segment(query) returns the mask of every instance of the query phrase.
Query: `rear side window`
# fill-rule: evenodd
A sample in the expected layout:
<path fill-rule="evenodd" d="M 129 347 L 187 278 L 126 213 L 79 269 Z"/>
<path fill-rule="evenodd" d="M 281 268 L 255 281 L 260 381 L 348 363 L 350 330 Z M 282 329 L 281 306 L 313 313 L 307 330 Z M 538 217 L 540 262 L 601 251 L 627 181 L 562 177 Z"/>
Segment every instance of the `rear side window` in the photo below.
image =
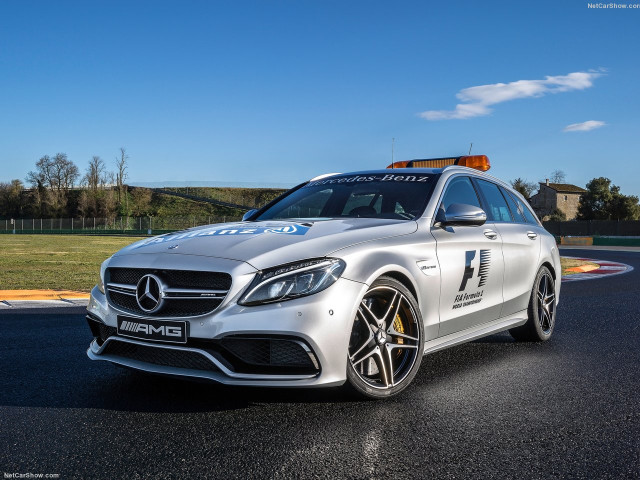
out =
<path fill-rule="evenodd" d="M 475 206 L 481 208 L 481 206 L 474 188 L 469 178 L 467 177 L 457 177 L 452 179 L 448 185 L 441 204 L 441 208 L 448 209 L 450 205 L 457 203 L 460 204 L 465 204 Z"/>
<path fill-rule="evenodd" d="M 506 200 L 513 216 L 516 222 L 522 223 L 526 222 L 524 215 L 521 208 L 517 203 L 507 191 L 501 187 L 499 187 L 501 192 Z"/>
<path fill-rule="evenodd" d="M 487 212 L 490 219 L 496 222 L 512 222 L 512 218 L 506 202 L 497 185 L 484 180 L 477 179 L 476 180 L 481 191 L 487 202 L 489 212 Z"/>
<path fill-rule="evenodd" d="M 507 194 L 515 201 L 518 206 L 520 212 L 525 218 L 526 223 L 535 224 L 537 226 L 538 222 L 535 216 L 531 211 L 529 207 L 516 196 L 509 193 Z"/>

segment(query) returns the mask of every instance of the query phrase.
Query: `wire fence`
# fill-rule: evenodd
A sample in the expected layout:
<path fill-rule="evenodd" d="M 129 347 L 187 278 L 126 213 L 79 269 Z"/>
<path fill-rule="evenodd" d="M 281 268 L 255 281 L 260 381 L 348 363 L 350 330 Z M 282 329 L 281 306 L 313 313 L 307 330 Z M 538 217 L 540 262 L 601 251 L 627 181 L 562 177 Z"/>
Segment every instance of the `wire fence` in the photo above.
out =
<path fill-rule="evenodd" d="M 237 221 L 241 220 L 241 216 L 189 216 L 187 217 L 122 217 L 106 218 L 90 217 L 86 218 L 8 219 L 0 220 L 0 233 L 29 234 L 45 233 L 50 234 L 67 234 L 71 233 L 84 234 L 125 234 L 150 235 L 185 229 L 205 225 Z"/>
<path fill-rule="evenodd" d="M 242 216 L 193 216 L 171 217 L 124 217 L 102 218 L 95 217 L 75 218 L 36 218 L 0 219 L 0 234 L 5 233 L 25 234 L 38 233 L 53 233 L 66 234 L 70 233 L 87 234 L 117 234 L 148 235 L 181 230 L 198 226 L 220 223 L 240 221 Z M 575 221 L 553 222 L 544 222 L 544 227 L 551 233 L 558 236 L 575 235 L 630 236 L 640 236 L 640 221 Z"/>
<path fill-rule="evenodd" d="M 551 221 L 543 222 L 543 226 L 551 233 L 558 236 L 640 236 L 640 220 L 573 220 L 571 221 Z"/>

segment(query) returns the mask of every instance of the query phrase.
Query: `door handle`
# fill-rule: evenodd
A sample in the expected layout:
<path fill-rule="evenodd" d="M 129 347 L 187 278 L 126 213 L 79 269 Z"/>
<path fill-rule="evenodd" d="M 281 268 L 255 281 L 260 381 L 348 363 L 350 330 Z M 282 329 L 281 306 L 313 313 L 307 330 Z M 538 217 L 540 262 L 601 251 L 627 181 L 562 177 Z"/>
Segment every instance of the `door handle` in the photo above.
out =
<path fill-rule="evenodd" d="M 498 236 L 496 232 L 492 230 L 486 230 L 482 233 L 489 239 L 493 240 L 497 239 Z"/>
<path fill-rule="evenodd" d="M 527 235 L 529 239 L 534 240 L 537 238 L 537 234 L 533 232 L 527 232 Z"/>

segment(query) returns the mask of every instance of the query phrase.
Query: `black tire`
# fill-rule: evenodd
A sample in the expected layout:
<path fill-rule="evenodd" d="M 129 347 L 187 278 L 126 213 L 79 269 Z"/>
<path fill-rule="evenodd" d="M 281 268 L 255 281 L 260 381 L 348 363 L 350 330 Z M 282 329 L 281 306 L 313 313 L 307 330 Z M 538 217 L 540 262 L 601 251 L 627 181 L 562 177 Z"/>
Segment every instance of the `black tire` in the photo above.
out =
<path fill-rule="evenodd" d="M 528 320 L 524 325 L 509 330 L 509 332 L 516 341 L 531 341 L 540 342 L 549 340 L 554 330 L 556 317 L 555 286 L 555 281 L 550 271 L 547 267 L 543 266 L 537 273 L 531 293 L 530 300 L 528 307 Z"/>
<path fill-rule="evenodd" d="M 387 277 L 381 277 L 372 284 L 362 300 L 352 327 L 347 363 L 347 388 L 360 397 L 375 399 L 388 398 L 399 393 L 407 387 L 413 379 L 420 365 L 424 351 L 424 331 L 422 317 L 416 300 L 404 285 L 395 279 Z"/>

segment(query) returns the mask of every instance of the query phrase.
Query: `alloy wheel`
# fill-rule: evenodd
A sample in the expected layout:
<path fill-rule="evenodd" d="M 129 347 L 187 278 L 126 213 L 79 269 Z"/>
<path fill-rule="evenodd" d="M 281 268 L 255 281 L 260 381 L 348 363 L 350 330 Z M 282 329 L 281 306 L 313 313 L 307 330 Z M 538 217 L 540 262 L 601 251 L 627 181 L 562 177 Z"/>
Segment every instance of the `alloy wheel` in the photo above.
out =
<path fill-rule="evenodd" d="M 371 387 L 378 389 L 389 389 L 402 383 L 409 375 L 418 357 L 421 336 L 417 313 L 404 294 L 392 286 L 378 286 L 370 289 L 360 303 L 354 323 L 349 346 L 349 360 L 358 377 Z"/>
<path fill-rule="evenodd" d="M 555 293 L 553 280 L 549 274 L 545 272 L 540 278 L 537 290 L 537 299 L 538 303 L 537 307 L 538 318 L 538 322 L 542 331 L 546 335 L 552 332 L 555 315 Z"/>

